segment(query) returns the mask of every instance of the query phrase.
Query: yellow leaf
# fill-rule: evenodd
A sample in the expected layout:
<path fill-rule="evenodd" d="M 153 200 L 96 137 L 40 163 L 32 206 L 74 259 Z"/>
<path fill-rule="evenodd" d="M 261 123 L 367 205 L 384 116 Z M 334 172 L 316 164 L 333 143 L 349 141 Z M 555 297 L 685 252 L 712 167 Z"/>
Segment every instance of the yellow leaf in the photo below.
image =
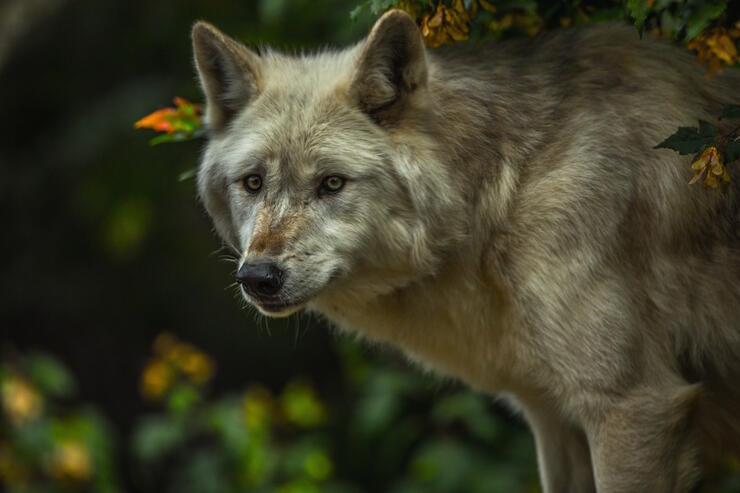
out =
<path fill-rule="evenodd" d="M 92 461 L 89 453 L 86 447 L 81 442 L 69 440 L 65 440 L 58 444 L 49 460 L 47 467 L 49 473 L 54 477 L 60 480 L 84 481 L 90 479 L 92 472 Z"/>
<path fill-rule="evenodd" d="M 716 188 L 717 180 L 712 174 L 717 175 L 721 175 L 724 171 L 720 157 L 717 148 L 713 146 L 708 146 L 697 160 L 691 164 L 691 168 L 695 171 L 695 174 L 689 182 L 690 185 L 695 183 L 703 176 L 706 170 L 707 174 L 703 186 L 708 187 Z"/>
<path fill-rule="evenodd" d="M 470 11 L 466 10 L 462 0 L 454 0 L 449 8 L 440 2 L 437 6 L 434 15 L 426 15 L 422 22 L 421 29 L 423 38 L 426 45 L 430 47 L 437 47 L 441 45 L 468 39 L 468 36 L 472 19 L 471 16 L 476 12 L 477 4 L 473 3 Z"/>
<path fill-rule="evenodd" d="M 462 41 L 468 39 L 468 34 L 462 31 L 451 25 L 447 27 L 447 31 L 451 38 L 455 41 Z"/>
<path fill-rule="evenodd" d="M 724 172 L 724 168 L 721 162 L 717 161 L 712 164 L 711 169 L 711 173 L 717 176 L 721 176 Z"/>
<path fill-rule="evenodd" d="M 734 43 L 729 35 L 724 35 L 719 37 L 717 45 L 717 50 L 718 56 L 722 54 L 721 58 L 729 64 L 734 64 L 738 57 L 737 49 Z"/>
<path fill-rule="evenodd" d="M 692 185 L 699 181 L 702 178 L 703 174 L 703 170 L 701 171 L 696 173 L 689 182 L 689 185 Z"/>
<path fill-rule="evenodd" d="M 173 382 L 175 377 L 172 367 L 168 364 L 159 359 L 151 360 L 142 373 L 140 387 L 142 395 L 149 399 L 156 400 L 163 396 L 165 392 L 169 389 Z"/>
<path fill-rule="evenodd" d="M 706 77 L 709 79 L 713 78 L 716 74 L 722 71 L 722 65 L 721 61 L 717 58 L 713 58 L 709 60 L 709 62 Z"/>
<path fill-rule="evenodd" d="M 478 0 L 479 3 L 482 8 L 487 11 L 491 13 L 495 13 L 497 9 L 496 10 L 496 6 L 485 0 Z"/>
<path fill-rule="evenodd" d="M 452 5 L 451 5 L 454 10 L 460 13 L 465 14 L 467 13 L 462 0 L 453 0 Z"/>
<path fill-rule="evenodd" d="M 11 376 L 3 380 L 1 392 L 2 398 L 2 404 L 5 412 L 12 424 L 18 426 L 34 419 L 40 415 L 43 402 L 40 394 L 32 385 L 21 378 Z"/>
<path fill-rule="evenodd" d="M 722 27 L 717 27 L 708 30 L 702 33 L 687 44 L 687 49 L 697 52 L 697 59 L 698 63 L 708 65 L 707 78 L 711 78 L 717 73 L 721 71 L 723 64 L 732 66 L 740 60 L 737 49 L 733 40 L 740 37 L 740 29 L 736 28 L 729 29 Z"/>
<path fill-rule="evenodd" d="M 440 4 L 438 6 L 434 16 L 425 23 L 429 28 L 436 28 L 441 26 L 443 22 L 444 18 L 444 6 Z"/>
<path fill-rule="evenodd" d="M 692 163 L 691 167 L 697 171 L 704 170 L 711 161 L 712 160 L 713 152 L 716 153 L 716 149 L 713 147 L 708 147 L 695 162 Z"/>

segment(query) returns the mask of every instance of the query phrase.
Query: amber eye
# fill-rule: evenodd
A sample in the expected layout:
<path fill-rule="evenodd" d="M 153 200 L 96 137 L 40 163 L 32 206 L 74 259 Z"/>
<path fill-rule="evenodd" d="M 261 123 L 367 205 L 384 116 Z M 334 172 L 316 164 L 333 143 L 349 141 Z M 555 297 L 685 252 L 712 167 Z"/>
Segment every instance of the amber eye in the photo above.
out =
<path fill-rule="evenodd" d="M 342 177 L 334 175 L 326 177 L 323 181 L 321 188 L 321 192 L 328 193 L 332 193 L 337 192 L 343 188 L 345 181 Z"/>
<path fill-rule="evenodd" d="M 261 189 L 262 185 L 262 179 L 260 175 L 252 174 L 254 175 L 250 175 L 243 179 L 243 185 L 246 191 L 251 193 L 255 193 Z"/>

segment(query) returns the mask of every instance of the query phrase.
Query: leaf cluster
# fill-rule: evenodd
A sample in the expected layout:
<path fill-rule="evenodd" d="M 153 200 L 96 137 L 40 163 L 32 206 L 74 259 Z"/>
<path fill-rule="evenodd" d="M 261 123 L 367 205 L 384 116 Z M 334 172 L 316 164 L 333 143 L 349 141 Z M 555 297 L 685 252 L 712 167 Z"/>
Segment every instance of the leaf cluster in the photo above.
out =
<path fill-rule="evenodd" d="M 696 172 L 689 183 L 693 184 L 703 177 L 705 188 L 718 188 L 720 183 L 729 183 L 730 177 L 725 165 L 740 160 L 740 126 L 730 127 L 726 132 L 720 132 L 716 126 L 700 119 L 698 127 L 680 127 L 677 131 L 655 147 L 657 149 L 671 149 L 682 155 L 694 154 L 691 167 Z M 740 105 L 726 105 L 717 120 L 740 120 Z"/>
<path fill-rule="evenodd" d="M 11 493 L 44 492 L 52 493 L 75 492 L 116 493 L 121 491 L 117 475 L 113 448 L 114 444 L 108 422 L 91 407 L 72 407 L 67 402 L 75 395 L 76 383 L 70 372 L 57 360 L 48 354 L 33 353 L 0 363 L 0 382 L 2 409 L 0 416 L 0 488 Z"/>

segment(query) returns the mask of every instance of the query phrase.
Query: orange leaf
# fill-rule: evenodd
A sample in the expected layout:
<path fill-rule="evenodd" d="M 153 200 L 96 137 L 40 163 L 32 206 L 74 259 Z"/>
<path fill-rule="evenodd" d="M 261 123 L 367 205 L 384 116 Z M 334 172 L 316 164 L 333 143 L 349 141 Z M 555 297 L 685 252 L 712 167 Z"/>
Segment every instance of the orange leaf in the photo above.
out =
<path fill-rule="evenodd" d="M 170 133 L 174 131 L 174 126 L 167 118 L 175 115 L 178 112 L 173 108 L 163 108 L 152 113 L 137 121 L 134 125 L 135 128 L 150 128 L 157 131 Z"/>

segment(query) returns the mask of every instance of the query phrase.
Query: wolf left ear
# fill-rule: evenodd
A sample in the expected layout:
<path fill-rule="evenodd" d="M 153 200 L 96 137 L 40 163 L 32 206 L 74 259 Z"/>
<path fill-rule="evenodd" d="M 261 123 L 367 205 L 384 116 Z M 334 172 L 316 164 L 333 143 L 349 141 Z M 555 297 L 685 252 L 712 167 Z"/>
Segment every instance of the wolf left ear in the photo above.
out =
<path fill-rule="evenodd" d="M 258 93 L 260 85 L 259 72 L 260 63 L 259 56 L 238 42 L 225 35 L 213 26 L 201 21 L 193 26 L 192 37 L 195 62 L 202 87 L 206 97 L 206 121 L 210 129 L 217 132 L 223 129 Z"/>
<path fill-rule="evenodd" d="M 420 31 L 411 17 L 402 10 L 391 10 L 382 16 L 376 23 L 361 50 L 351 85 L 352 93 L 362 110 L 372 115 L 388 107 L 427 84 L 427 68 L 425 50 Z"/>

